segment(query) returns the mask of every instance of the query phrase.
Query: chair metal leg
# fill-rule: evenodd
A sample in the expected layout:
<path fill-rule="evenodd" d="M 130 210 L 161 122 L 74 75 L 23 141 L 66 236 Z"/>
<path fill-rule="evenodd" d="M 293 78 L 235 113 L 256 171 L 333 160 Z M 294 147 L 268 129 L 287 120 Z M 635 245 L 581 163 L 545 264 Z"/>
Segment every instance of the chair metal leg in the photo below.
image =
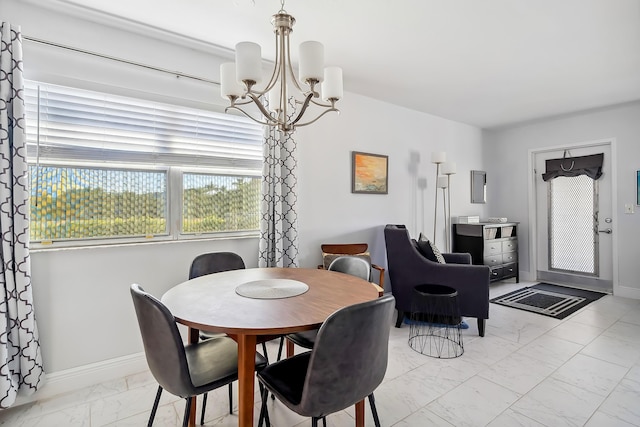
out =
<path fill-rule="evenodd" d="M 265 413 L 266 427 L 270 427 L 270 420 L 269 415 L 268 408 L 265 404 Z M 269 392 L 267 388 L 262 386 L 262 384 L 258 384 L 260 385 L 260 390 L 261 394 L 264 393 L 266 397 L 267 396 L 269 395 Z M 272 393 L 272 398 L 274 398 L 274 396 Z"/>
<path fill-rule="evenodd" d="M 148 427 L 152 427 L 153 423 L 157 409 L 159 402 L 163 389 L 160 385 L 158 388 L 154 402 L 150 416 L 148 423 Z"/>
<path fill-rule="evenodd" d="M 269 361 L 266 345 L 266 343 L 264 342 L 262 342 L 262 346 L 263 352 L 265 354 L 263 354 L 266 360 L 267 366 L 270 362 Z"/>
<path fill-rule="evenodd" d="M 322 417 L 323 425 L 323 427 L 327 427 L 326 421 L 326 417 Z"/>
<path fill-rule="evenodd" d="M 232 392 L 232 383 L 229 383 L 228 389 L 229 401 L 229 413 L 232 414 L 233 412 Z"/>
<path fill-rule="evenodd" d="M 380 422 L 379 418 L 375 404 L 375 399 L 373 393 L 368 396 L 368 397 L 372 412 L 374 420 L 374 423 L 376 427 L 380 427 Z"/>
<path fill-rule="evenodd" d="M 276 362 L 280 361 L 281 360 L 282 352 L 284 344 L 284 340 L 285 340 L 284 336 L 281 336 L 280 339 L 279 345 Z M 272 394 L 271 395 L 272 400 L 275 400 L 275 396 L 276 395 Z"/>
<path fill-rule="evenodd" d="M 318 418 L 314 417 L 312 417 L 312 427 L 318 427 Z"/>
<path fill-rule="evenodd" d="M 284 345 L 285 337 L 281 335 L 280 340 L 279 347 L 277 357 L 277 361 L 279 361 L 281 360 L 282 352 Z"/>
<path fill-rule="evenodd" d="M 277 360 L 275 361 L 280 361 L 282 356 L 282 351 L 284 346 L 285 338 L 284 336 L 281 336 L 280 339 L 278 351 L 277 356 Z M 275 400 L 275 395 L 271 394 L 272 401 L 273 400 Z"/>
<path fill-rule="evenodd" d="M 207 401 L 208 393 L 204 393 L 203 396 L 202 409 L 201 416 L 200 425 L 204 425 L 204 421 L 205 415 L 206 405 Z"/>
<path fill-rule="evenodd" d="M 185 411 L 183 419 L 183 427 L 188 427 L 190 415 L 190 411 L 192 402 L 192 399 L 195 399 L 195 397 L 188 397 L 187 399 L 186 397 Z"/>
<path fill-rule="evenodd" d="M 266 427 L 270 427 L 270 422 L 268 414 L 267 403 L 269 393 L 266 387 L 264 387 L 260 382 L 261 402 L 261 409 L 260 411 L 258 427 L 262 427 L 264 421 L 266 421 Z"/>

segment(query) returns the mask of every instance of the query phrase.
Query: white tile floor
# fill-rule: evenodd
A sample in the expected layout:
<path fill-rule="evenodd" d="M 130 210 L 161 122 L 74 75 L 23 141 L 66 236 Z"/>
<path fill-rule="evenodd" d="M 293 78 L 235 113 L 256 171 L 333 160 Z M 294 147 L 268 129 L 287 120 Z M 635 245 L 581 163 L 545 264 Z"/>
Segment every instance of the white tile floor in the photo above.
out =
<path fill-rule="evenodd" d="M 446 426 L 590 426 L 640 426 L 640 301 L 607 296 L 563 320 L 559 320 L 493 304 L 492 303 L 485 338 L 478 338 L 475 319 L 469 319 L 470 328 L 464 331 L 465 352 L 462 357 L 447 360 L 435 359 L 414 352 L 407 344 L 409 327 L 391 328 L 390 357 L 386 378 L 375 393 L 382 425 L 399 427 Z M 146 424 L 157 386 L 148 372 L 138 374 L 51 399 L 0 412 L 0 424 L 10 426 L 141 426 Z M 228 407 L 225 387 L 211 394 L 207 410 L 206 426 L 237 426 L 237 415 L 224 414 Z M 164 393 L 154 426 L 179 426 L 184 406 L 183 401 Z M 277 427 L 308 426 L 310 421 L 295 414 L 276 402 L 270 402 L 271 423 Z M 353 411 L 349 409 L 328 417 L 328 426 L 353 426 Z M 508 282 L 491 285 L 491 297 L 497 296 L 526 285 Z M 269 346 L 270 356 L 274 359 L 278 344 L 275 340 Z M 367 425 L 374 425 L 367 404 Z"/>

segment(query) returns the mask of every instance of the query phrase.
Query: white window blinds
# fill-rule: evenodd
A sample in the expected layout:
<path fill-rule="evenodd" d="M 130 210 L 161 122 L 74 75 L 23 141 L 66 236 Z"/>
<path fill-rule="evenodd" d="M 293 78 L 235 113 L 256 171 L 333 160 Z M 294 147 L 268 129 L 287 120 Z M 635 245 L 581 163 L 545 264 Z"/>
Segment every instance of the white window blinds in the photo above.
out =
<path fill-rule="evenodd" d="M 260 171 L 262 159 L 262 127 L 243 117 L 229 115 L 72 88 L 26 81 L 25 86 L 25 102 L 27 110 L 28 155 L 31 159 L 50 160 L 68 160 L 148 164 L 160 164 L 170 166 L 207 166 Z"/>

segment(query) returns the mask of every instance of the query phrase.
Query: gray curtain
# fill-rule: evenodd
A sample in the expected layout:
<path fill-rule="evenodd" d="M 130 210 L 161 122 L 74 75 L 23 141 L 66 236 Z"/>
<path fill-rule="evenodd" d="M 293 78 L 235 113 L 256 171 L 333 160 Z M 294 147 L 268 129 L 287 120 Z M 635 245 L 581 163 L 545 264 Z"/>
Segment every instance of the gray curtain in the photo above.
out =
<path fill-rule="evenodd" d="M 259 267 L 298 267 L 298 238 L 296 205 L 297 201 L 296 150 L 296 143 L 292 133 L 284 133 L 271 127 L 265 126 L 261 215 L 260 226 Z M 291 108 L 290 113 L 294 113 L 294 103 L 292 98 L 289 103 Z"/>
<path fill-rule="evenodd" d="M 44 379 L 37 327 L 35 320 L 32 294 L 29 249 L 29 188 L 26 152 L 24 94 L 22 51 L 22 41 L 20 29 L 1 21 L 0 80 L 0 259 L 2 269 L 0 273 L 0 356 L 0 409 L 9 408 L 14 402 L 18 393 L 26 395 L 33 394 Z"/>

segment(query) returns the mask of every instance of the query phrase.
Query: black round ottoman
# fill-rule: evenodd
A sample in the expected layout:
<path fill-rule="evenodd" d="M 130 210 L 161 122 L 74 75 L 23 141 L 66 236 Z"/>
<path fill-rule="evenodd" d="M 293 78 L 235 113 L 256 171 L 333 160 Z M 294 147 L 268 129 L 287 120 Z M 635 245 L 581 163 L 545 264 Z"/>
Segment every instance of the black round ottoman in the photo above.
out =
<path fill-rule="evenodd" d="M 461 330 L 461 319 L 458 303 L 458 294 L 456 290 L 448 286 L 431 284 L 424 284 L 414 287 L 412 302 L 412 309 L 410 317 L 410 327 L 409 344 L 412 349 L 422 354 L 438 358 L 453 358 L 461 356 L 464 351 Z"/>

